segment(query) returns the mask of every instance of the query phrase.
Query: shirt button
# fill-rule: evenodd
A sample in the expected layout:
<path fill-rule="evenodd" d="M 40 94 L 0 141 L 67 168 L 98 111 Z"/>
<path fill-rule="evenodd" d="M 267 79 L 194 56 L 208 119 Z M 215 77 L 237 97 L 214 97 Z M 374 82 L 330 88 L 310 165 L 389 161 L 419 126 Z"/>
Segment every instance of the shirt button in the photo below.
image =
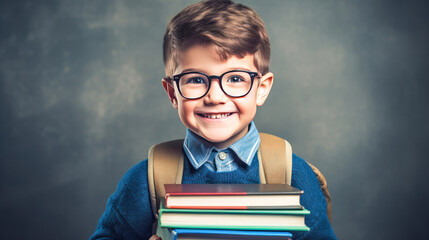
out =
<path fill-rule="evenodd" d="M 220 152 L 219 155 L 219 159 L 221 160 L 225 160 L 227 157 L 227 153 L 223 152 Z"/>

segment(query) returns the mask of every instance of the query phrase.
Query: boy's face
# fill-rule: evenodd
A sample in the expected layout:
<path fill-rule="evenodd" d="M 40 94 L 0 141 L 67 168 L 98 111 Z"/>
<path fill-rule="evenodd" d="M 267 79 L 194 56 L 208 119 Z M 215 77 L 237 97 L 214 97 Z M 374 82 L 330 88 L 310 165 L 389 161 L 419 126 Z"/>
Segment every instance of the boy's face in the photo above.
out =
<path fill-rule="evenodd" d="M 255 78 L 250 92 L 245 96 L 236 98 L 230 97 L 223 92 L 219 84 L 219 79 L 212 79 L 210 88 L 206 95 L 201 98 L 192 100 L 186 99 L 181 96 L 175 83 L 166 79 L 163 80 L 163 85 L 173 105 L 178 111 L 179 116 L 184 125 L 199 136 L 214 144 L 217 148 L 223 148 L 227 147 L 245 135 L 248 130 L 248 126 L 256 114 L 257 106 L 262 106 L 270 91 L 273 79 L 272 73 L 268 73 L 260 78 Z M 249 54 L 242 58 L 233 56 L 224 61 L 221 60 L 213 47 L 204 47 L 198 45 L 190 48 L 182 54 L 180 65 L 174 75 L 186 72 L 195 71 L 204 73 L 208 75 L 220 75 L 225 72 L 232 70 L 244 70 L 254 72 L 258 72 L 254 64 L 254 56 Z"/>

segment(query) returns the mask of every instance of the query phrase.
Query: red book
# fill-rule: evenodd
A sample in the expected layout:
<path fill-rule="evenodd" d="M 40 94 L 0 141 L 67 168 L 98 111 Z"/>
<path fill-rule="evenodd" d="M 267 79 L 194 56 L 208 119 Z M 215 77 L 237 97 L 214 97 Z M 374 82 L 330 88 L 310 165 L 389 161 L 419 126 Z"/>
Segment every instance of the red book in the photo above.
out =
<path fill-rule="evenodd" d="M 303 191 L 286 184 L 166 184 L 165 189 L 166 193 L 165 198 L 166 208 L 199 209 L 304 209 L 300 204 L 300 197 L 303 193 Z"/>

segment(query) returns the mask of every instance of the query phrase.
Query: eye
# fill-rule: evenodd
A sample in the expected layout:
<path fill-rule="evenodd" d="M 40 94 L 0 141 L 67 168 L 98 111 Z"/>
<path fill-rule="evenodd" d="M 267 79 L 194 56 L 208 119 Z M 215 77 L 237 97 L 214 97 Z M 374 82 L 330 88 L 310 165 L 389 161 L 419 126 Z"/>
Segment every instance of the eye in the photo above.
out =
<path fill-rule="evenodd" d="M 201 77 L 191 77 L 187 79 L 186 80 L 186 84 L 205 84 L 205 82 L 203 78 Z"/>
<path fill-rule="evenodd" d="M 229 76 L 227 82 L 236 83 L 245 81 L 245 80 L 242 76 L 236 75 L 232 75 L 234 76 Z"/>

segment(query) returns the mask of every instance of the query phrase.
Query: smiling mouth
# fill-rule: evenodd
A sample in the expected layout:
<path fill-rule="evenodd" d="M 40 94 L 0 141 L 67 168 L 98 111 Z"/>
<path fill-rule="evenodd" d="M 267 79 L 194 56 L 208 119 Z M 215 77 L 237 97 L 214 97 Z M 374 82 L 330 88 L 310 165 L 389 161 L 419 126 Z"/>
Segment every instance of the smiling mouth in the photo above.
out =
<path fill-rule="evenodd" d="M 199 113 L 196 115 L 198 115 L 205 118 L 214 119 L 219 119 L 226 118 L 233 114 L 234 113 L 218 113 L 214 114 L 208 113 Z"/>

